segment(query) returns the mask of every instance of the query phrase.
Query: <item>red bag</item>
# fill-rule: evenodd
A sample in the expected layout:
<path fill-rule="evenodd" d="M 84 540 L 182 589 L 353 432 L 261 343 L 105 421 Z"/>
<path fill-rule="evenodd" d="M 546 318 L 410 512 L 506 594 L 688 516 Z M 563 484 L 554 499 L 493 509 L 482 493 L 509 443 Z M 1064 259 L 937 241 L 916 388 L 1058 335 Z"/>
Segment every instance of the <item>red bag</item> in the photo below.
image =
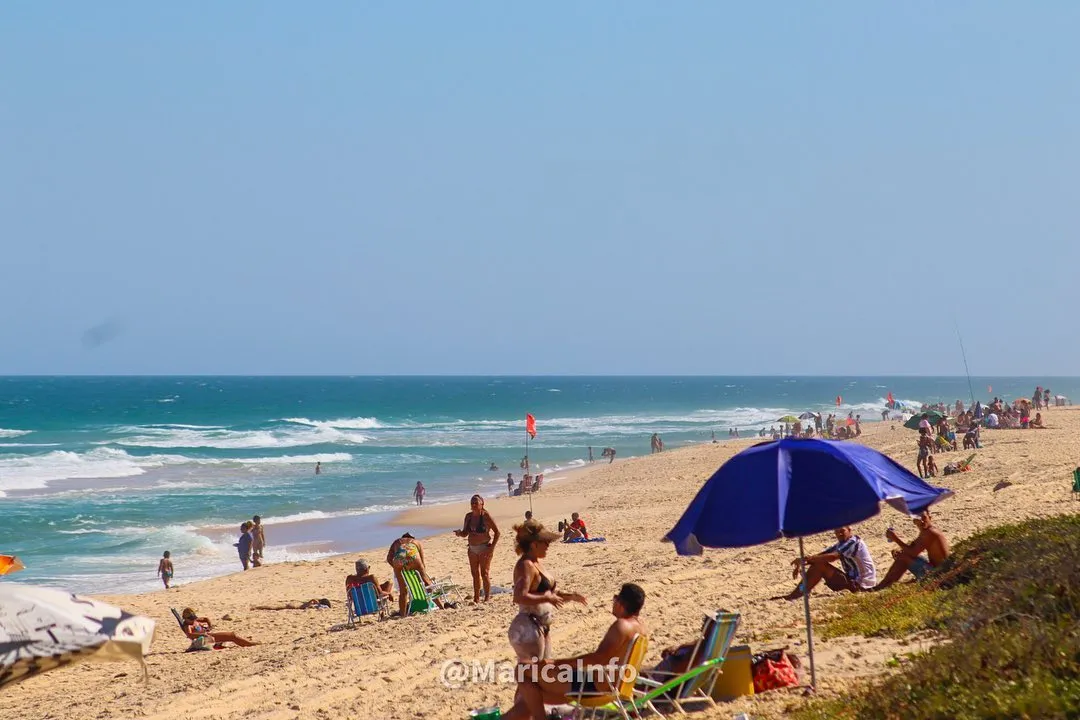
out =
<path fill-rule="evenodd" d="M 753 679 L 755 694 L 778 688 L 798 686 L 799 682 L 796 668 L 787 654 L 780 650 L 778 658 L 765 656 L 753 665 Z"/>

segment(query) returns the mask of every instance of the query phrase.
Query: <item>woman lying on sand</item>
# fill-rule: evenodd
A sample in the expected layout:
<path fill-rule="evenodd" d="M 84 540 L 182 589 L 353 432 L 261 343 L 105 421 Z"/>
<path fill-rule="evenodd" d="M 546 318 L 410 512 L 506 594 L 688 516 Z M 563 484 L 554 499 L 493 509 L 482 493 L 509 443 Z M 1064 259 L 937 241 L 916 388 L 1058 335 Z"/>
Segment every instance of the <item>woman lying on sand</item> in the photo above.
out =
<path fill-rule="evenodd" d="M 320 599 L 312 599 L 298 604 L 288 603 L 284 605 L 274 606 L 252 606 L 251 610 L 267 610 L 271 611 L 286 610 L 328 609 L 331 609 L 331 600 L 324 598 Z"/>
<path fill-rule="evenodd" d="M 562 539 L 559 533 L 547 531 L 541 523 L 535 520 L 529 520 L 515 527 L 516 535 L 516 552 L 522 556 L 515 565 L 513 576 L 514 580 L 513 599 L 520 611 L 509 626 L 509 639 L 519 661 L 526 662 L 549 658 L 551 649 L 549 634 L 554 610 L 568 600 L 586 604 L 586 598 L 580 594 L 557 591 L 555 580 L 545 573 L 541 561 L 546 555 L 551 542 Z"/>
<path fill-rule="evenodd" d="M 196 612 L 190 607 L 182 610 L 182 628 L 186 636 L 193 640 L 203 636 L 210 637 L 214 644 L 231 642 L 241 647 L 255 646 L 259 643 L 245 639 L 232 632 L 211 631 L 212 627 L 211 621 L 205 617 L 198 617 Z"/>

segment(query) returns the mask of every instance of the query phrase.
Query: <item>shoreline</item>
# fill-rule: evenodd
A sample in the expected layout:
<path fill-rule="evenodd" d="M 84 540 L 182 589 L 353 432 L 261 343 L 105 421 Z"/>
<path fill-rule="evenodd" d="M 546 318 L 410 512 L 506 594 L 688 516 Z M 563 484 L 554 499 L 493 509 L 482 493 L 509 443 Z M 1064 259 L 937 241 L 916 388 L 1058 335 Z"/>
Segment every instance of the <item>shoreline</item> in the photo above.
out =
<path fill-rule="evenodd" d="M 343 580 L 359 556 L 368 560 L 378 580 L 390 579 L 384 549 L 349 552 L 311 561 L 278 563 L 160 591 L 102 597 L 107 601 L 157 620 L 157 636 L 147 662 L 151 682 L 144 684 L 132 665 L 84 664 L 47 673 L 12 686 L 0 697 L 0 716 L 16 716 L 32 706 L 36 715 L 95 720 L 141 717 L 150 720 L 321 720 L 326 717 L 376 717 L 395 720 L 468 716 L 470 708 L 510 705 L 514 685 L 477 681 L 450 688 L 441 681 L 440 669 L 446 661 L 505 663 L 513 659 L 505 631 L 517 610 L 508 594 L 495 593 L 489 602 L 383 622 L 368 620 L 349 631 L 331 631 L 345 621 Z M 650 633 L 646 665 L 656 664 L 662 648 L 692 640 L 700 632 L 702 611 L 725 608 L 742 614 L 735 645 L 749 644 L 754 652 L 786 645 L 806 662 L 802 604 L 767 600 L 792 588 L 789 562 L 798 552 L 796 541 L 780 540 L 753 547 L 707 551 L 700 557 L 679 557 L 663 539 L 704 482 L 728 458 L 761 438 L 699 443 L 591 466 L 548 485 L 532 498 L 538 519 L 553 527 L 571 507 L 581 512 L 592 534 L 606 537 L 606 542 L 586 545 L 552 544 L 544 569 L 564 589 L 586 595 L 588 605 L 568 604 L 556 610 L 551 636 L 556 657 L 592 650 L 611 621 L 610 596 L 624 582 L 640 583 L 648 595 L 643 616 Z M 1080 453 L 1080 408 L 1050 408 L 1044 414 L 1049 430 L 987 430 L 970 471 L 930 481 L 956 493 L 936 507 L 936 523 L 953 543 L 984 528 L 1031 517 L 1079 511 L 1070 500 L 1070 475 Z M 820 696 L 833 697 L 856 683 L 890 673 L 891 658 L 930 647 L 926 639 L 832 638 L 815 637 Z M 452 575 L 460 592 L 472 596 L 465 540 L 452 536 L 468 508 L 463 501 L 402 510 L 385 519 L 389 528 L 423 527 L 426 562 L 432 576 Z M 187 645 L 168 609 L 191 606 L 221 627 L 262 643 L 256 647 L 209 653 L 183 653 Z M 781 690 L 738 700 L 698 714 L 704 720 L 720 720 L 743 711 L 762 720 L 782 718 L 803 700 Z M 880 450 L 913 470 L 916 454 L 915 433 L 887 423 L 867 421 L 857 442 Z M 893 524 L 907 541 L 914 535 L 902 516 L 887 507 L 855 527 L 883 573 L 892 547 L 882 535 Z M 491 498 L 489 508 L 508 540 L 509 524 L 528 508 L 528 498 Z M 499 542 L 491 565 L 492 586 L 508 587 L 516 558 L 511 542 Z M 334 601 L 331 611 L 261 611 L 252 605 L 293 603 L 320 596 Z M 822 589 L 810 596 L 811 610 L 817 619 L 833 613 L 835 595 Z M 805 539 L 810 553 L 832 543 L 831 533 Z M 963 451 L 941 455 L 939 465 L 970 455 Z"/>

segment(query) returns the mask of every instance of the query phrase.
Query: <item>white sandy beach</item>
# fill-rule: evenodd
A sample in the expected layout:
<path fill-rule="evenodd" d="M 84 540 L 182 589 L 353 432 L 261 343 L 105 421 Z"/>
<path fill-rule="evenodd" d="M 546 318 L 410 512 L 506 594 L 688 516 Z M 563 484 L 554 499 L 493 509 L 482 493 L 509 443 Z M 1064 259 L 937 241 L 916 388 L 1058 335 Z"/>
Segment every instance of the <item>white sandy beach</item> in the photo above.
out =
<path fill-rule="evenodd" d="M 85 664 L 54 671 L 12 687 L 0 695 L 0 717 L 88 719 L 115 718 L 262 720 L 293 718 L 467 718 L 469 708 L 511 704 L 513 685 L 473 684 L 454 690 L 441 683 L 440 670 L 446 660 L 510 661 L 506 629 L 515 611 L 508 593 L 495 594 L 490 603 L 383 622 L 367 621 L 354 630 L 328 631 L 345 620 L 343 580 L 357 557 L 368 558 L 377 576 L 390 577 L 383 548 L 311 562 L 278 564 L 160 592 L 103 598 L 159 622 L 145 686 L 134 664 Z M 573 510 L 581 511 L 593 534 L 607 537 L 606 543 L 554 546 L 546 563 L 562 587 L 586 594 L 589 606 L 565 606 L 559 610 L 552 631 L 557 655 L 592 650 L 610 622 L 610 598 L 626 580 L 641 583 L 648 595 L 643 617 L 650 628 L 649 664 L 657 662 L 661 648 L 694 638 L 702 610 L 723 608 L 743 613 L 736 641 L 757 650 L 788 645 L 805 658 L 802 604 L 766 599 L 791 588 L 788 562 L 796 551 L 796 541 L 779 541 L 755 548 L 708 551 L 700 558 L 681 558 L 662 540 L 701 485 L 724 460 L 754 440 L 695 446 L 606 465 L 598 462 L 562 482 L 550 484 L 532 500 L 536 516 L 552 527 Z M 934 480 L 957 493 L 937 507 L 937 523 L 954 541 L 988 526 L 1018 519 L 1075 511 L 1068 478 L 1080 455 L 1080 412 L 1057 407 L 1045 413 L 1048 431 L 987 431 L 970 472 Z M 882 674 L 891 655 L 927 641 L 844 638 L 816 642 L 820 693 L 830 694 L 849 686 L 852 679 Z M 259 647 L 192 653 L 168 609 L 192 606 L 219 626 L 263 643 Z M 423 541 L 431 574 L 452 574 L 465 595 L 472 595 L 464 541 L 446 532 Z M 528 498 L 492 499 L 487 506 L 505 533 L 492 566 L 494 585 L 509 589 L 514 559 L 510 527 L 528 507 Z M 794 691 L 777 691 L 733 702 L 699 717 L 728 718 L 741 710 L 757 717 L 780 717 L 802 698 Z M 915 433 L 887 423 L 872 423 L 860 440 L 915 468 Z M 882 534 L 888 525 L 912 535 L 903 517 L 888 508 L 857 527 L 884 571 L 889 547 Z M 459 505 L 410 510 L 394 520 L 403 527 L 459 528 L 469 499 Z M 296 602 L 321 596 L 336 601 L 332 611 L 254 611 L 251 605 Z M 830 594 L 822 588 L 812 596 L 812 610 L 819 617 L 828 612 Z M 830 535 L 808 539 L 808 551 L 830 543 Z M 177 567 L 177 580 L 183 583 L 184 567 Z"/>

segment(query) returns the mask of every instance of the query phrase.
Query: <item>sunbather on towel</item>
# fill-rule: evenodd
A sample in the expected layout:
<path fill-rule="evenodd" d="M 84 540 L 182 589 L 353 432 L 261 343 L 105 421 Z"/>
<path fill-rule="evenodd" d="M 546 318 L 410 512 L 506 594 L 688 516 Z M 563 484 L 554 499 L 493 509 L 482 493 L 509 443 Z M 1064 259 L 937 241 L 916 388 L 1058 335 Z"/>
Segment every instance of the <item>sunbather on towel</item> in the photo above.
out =
<path fill-rule="evenodd" d="M 563 531 L 564 533 L 563 540 L 565 542 L 578 539 L 588 539 L 589 535 L 585 523 L 580 517 L 579 513 L 573 512 L 571 523 L 564 525 Z"/>
<path fill-rule="evenodd" d="M 241 647 L 246 647 L 260 644 L 241 637 L 232 632 L 213 631 L 211 621 L 205 617 L 199 617 L 192 608 L 185 608 L 182 612 L 182 628 L 186 636 L 193 640 L 199 637 L 206 636 L 210 637 L 215 644 L 227 642 L 231 642 Z"/>
<path fill-rule="evenodd" d="M 544 703 L 554 705 L 564 703 L 581 693 L 591 694 L 611 692 L 620 679 L 617 672 L 607 671 L 623 660 L 635 636 L 647 634 L 639 615 L 645 602 L 645 592 L 638 586 L 627 582 L 614 597 L 611 611 L 615 618 L 596 651 L 574 657 L 547 661 L 534 666 L 535 672 L 525 672 L 524 681 L 520 683 L 513 707 L 503 716 L 504 720 L 544 720 L 547 716 Z"/>

